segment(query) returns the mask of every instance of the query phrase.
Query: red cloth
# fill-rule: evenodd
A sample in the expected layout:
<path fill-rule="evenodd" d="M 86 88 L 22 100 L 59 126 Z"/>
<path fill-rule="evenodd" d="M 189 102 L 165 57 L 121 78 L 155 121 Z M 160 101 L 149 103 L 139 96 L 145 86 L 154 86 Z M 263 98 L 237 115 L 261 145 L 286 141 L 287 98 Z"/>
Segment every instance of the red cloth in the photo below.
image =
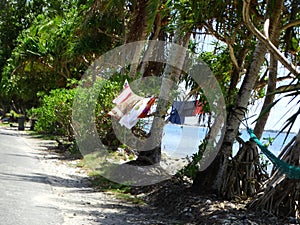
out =
<path fill-rule="evenodd" d="M 154 103 L 156 99 L 157 98 L 153 97 L 148 101 L 147 105 L 143 111 L 138 117 L 139 118 L 145 118 L 150 110 L 151 107 Z"/>
<path fill-rule="evenodd" d="M 193 114 L 193 115 L 197 115 L 202 114 L 204 113 L 203 108 L 204 104 L 203 106 L 203 103 L 198 104 L 198 100 L 197 99 L 195 108 Z"/>

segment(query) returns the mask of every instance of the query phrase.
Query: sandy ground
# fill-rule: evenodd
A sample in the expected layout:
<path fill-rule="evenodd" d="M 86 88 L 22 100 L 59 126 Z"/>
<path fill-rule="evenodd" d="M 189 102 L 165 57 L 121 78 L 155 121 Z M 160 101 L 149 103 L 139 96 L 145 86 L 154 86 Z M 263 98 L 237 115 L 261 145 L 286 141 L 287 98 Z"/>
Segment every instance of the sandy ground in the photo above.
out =
<path fill-rule="evenodd" d="M 56 142 L 33 138 L 24 132 L 20 133 L 26 144 L 30 146 L 28 154 L 38 157 L 41 167 L 41 173 L 46 176 L 54 192 L 37 200 L 39 201 L 46 201 L 51 204 L 60 211 L 64 219 L 64 225 L 95 225 L 103 224 L 107 225 L 132 224 L 176 224 L 167 219 L 163 219 L 164 215 L 156 211 L 152 208 L 146 205 L 137 205 L 121 200 L 110 193 L 102 192 L 97 192 L 90 187 L 90 181 L 85 170 L 76 166 L 80 160 L 70 160 L 62 159 L 62 156 L 48 149 L 55 148 Z"/>
<path fill-rule="evenodd" d="M 156 225 L 183 224 L 187 225 L 206 224 L 218 224 L 216 225 L 233 224 L 239 225 L 244 224 L 250 225 L 271 224 L 300 224 L 296 218 L 288 218 L 288 220 L 280 220 L 270 213 L 264 212 L 253 212 L 246 209 L 244 204 L 217 199 L 216 197 L 208 196 L 199 196 L 182 186 L 180 183 L 169 181 L 147 190 L 138 190 L 136 194 L 143 193 L 146 200 L 152 207 L 148 205 L 137 205 L 121 200 L 111 193 L 95 191 L 90 185 L 90 180 L 85 170 L 76 166 L 81 160 L 74 160 L 66 159 L 52 150 L 56 148 L 57 143 L 54 141 L 47 141 L 34 138 L 28 135 L 24 132 L 17 133 L 23 138 L 25 144 L 29 146 L 27 154 L 31 155 L 38 158 L 41 168 L 41 174 L 46 177 L 52 189 L 52 193 L 36 200 L 41 201 L 45 201 L 52 204 L 54 208 L 59 209 L 61 216 L 65 219 L 63 225 L 125 225 L 129 224 L 146 225 Z"/>

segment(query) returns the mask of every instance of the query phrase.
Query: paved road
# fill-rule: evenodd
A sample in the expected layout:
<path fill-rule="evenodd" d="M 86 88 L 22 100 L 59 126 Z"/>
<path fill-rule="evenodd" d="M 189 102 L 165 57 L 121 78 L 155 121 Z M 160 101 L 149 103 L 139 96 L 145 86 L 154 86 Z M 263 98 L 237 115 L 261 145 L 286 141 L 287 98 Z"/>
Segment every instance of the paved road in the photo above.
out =
<path fill-rule="evenodd" d="M 165 218 L 163 212 L 158 212 L 154 209 L 145 205 L 138 205 L 120 200 L 110 193 L 104 192 L 97 192 L 89 186 L 90 182 L 85 170 L 72 166 L 78 162 L 65 160 L 59 155 L 46 149 L 52 146 L 53 142 L 37 139 L 31 136 L 26 136 L 16 130 L 10 130 L 0 127 L 0 225 L 117 225 L 121 224 L 133 225 L 178 224 L 178 222 L 172 220 L 168 217 Z"/>
<path fill-rule="evenodd" d="M 63 224 L 63 216 L 59 210 L 47 201 L 53 193 L 47 177 L 43 176 L 42 170 L 37 157 L 29 153 L 29 147 L 26 142 L 24 137 L 18 135 L 18 132 L 7 130 L 0 128 L 0 225 L 54 225 Z"/>

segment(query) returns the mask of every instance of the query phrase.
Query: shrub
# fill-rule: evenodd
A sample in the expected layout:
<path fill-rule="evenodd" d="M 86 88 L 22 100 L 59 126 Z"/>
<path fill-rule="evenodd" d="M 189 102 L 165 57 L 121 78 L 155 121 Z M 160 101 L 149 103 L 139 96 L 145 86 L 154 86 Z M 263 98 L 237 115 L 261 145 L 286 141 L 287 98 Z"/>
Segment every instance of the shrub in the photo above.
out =
<path fill-rule="evenodd" d="M 43 95 L 42 98 L 40 107 L 32 109 L 27 113 L 33 118 L 36 118 L 35 131 L 42 133 L 67 136 L 69 140 L 74 140 L 74 132 L 72 128 L 72 110 L 74 98 L 76 94 L 76 100 L 85 102 L 87 105 L 92 104 L 96 104 L 95 109 L 95 120 L 97 131 L 102 143 L 115 149 L 121 144 L 117 139 L 112 128 L 112 122 L 110 116 L 108 116 L 108 112 L 114 107 L 112 100 L 117 96 L 124 82 L 123 80 L 119 81 L 120 77 L 116 76 L 111 80 L 104 80 L 100 78 L 97 80 L 91 88 L 80 91 L 82 89 L 57 89 L 53 90 L 47 95 Z M 86 123 L 93 115 L 87 115 L 87 111 L 84 107 L 80 112 L 80 123 L 83 129 L 89 130 L 88 127 L 84 128 L 85 124 L 89 126 L 89 123 Z M 84 132 L 84 135 L 96 135 Z M 96 93 L 99 96 L 95 96 Z M 94 103 L 96 99 L 97 103 Z"/>
<path fill-rule="evenodd" d="M 51 134 L 67 136 L 71 140 L 73 136 L 73 132 L 71 126 L 72 106 L 75 93 L 75 89 L 56 89 L 51 91 L 48 95 L 43 95 L 42 98 L 40 107 L 32 109 L 27 113 L 33 118 L 38 119 L 35 125 L 35 129 L 37 132 Z"/>

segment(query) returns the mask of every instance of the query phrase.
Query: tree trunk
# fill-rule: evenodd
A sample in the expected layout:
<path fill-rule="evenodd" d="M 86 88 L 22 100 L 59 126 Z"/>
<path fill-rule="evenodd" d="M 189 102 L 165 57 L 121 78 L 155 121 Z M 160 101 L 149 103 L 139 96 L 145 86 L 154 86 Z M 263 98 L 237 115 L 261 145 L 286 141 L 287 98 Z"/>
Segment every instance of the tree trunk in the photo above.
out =
<path fill-rule="evenodd" d="M 232 161 L 230 159 L 232 155 L 232 148 L 233 144 L 236 139 L 241 121 L 244 119 L 250 97 L 253 90 L 262 65 L 264 61 L 264 57 L 268 48 L 260 42 L 258 42 L 253 54 L 252 60 L 249 66 L 241 87 L 235 101 L 233 106 L 228 113 L 227 125 L 222 146 L 217 157 L 207 169 L 199 172 L 194 180 L 193 185 L 194 190 L 196 190 L 201 193 L 206 190 L 211 193 L 215 193 L 226 198 L 232 198 L 234 193 L 232 193 L 228 187 L 231 183 L 228 178 L 232 175 L 229 166 Z M 273 2 L 269 2 L 268 8 L 266 14 L 266 18 L 272 18 L 272 22 L 278 22 L 283 4 L 283 0 Z M 274 37 L 274 31 L 272 27 L 270 30 L 270 38 Z"/>
<path fill-rule="evenodd" d="M 243 65 L 245 58 L 247 54 L 247 50 L 246 48 L 242 48 L 237 55 L 237 61 L 239 68 L 234 67 L 231 78 L 230 82 L 230 86 L 228 90 L 227 97 L 227 102 L 228 104 L 232 104 L 233 103 L 235 98 L 235 94 L 240 77 L 241 71 L 242 73 L 241 69 L 243 68 L 242 64 Z"/>
<path fill-rule="evenodd" d="M 266 94 L 265 99 L 261 110 L 261 114 L 271 103 L 273 103 L 275 95 L 274 94 L 270 94 L 274 92 L 276 88 L 277 75 L 277 71 L 278 61 L 273 57 L 275 56 L 271 55 L 271 59 L 269 73 L 268 85 Z M 270 112 L 267 112 L 259 118 L 256 123 L 254 130 L 254 132 L 258 138 L 259 139 L 260 139 L 263 133 L 267 120 L 269 116 Z"/>
<path fill-rule="evenodd" d="M 273 103 L 275 96 L 276 95 L 272 94 L 276 89 L 277 78 L 278 66 L 278 61 L 276 57 L 272 54 L 271 53 L 270 58 L 269 77 L 267 86 L 267 90 L 264 102 L 262 108 L 261 113 L 272 103 Z M 274 20 L 270 26 L 270 39 L 274 45 L 278 48 L 280 33 L 281 29 L 279 21 L 280 16 L 278 18 Z M 256 123 L 254 130 L 254 132 L 258 138 L 259 139 L 260 139 L 264 130 L 267 120 L 269 116 L 270 112 L 267 112 L 259 118 Z M 281 11 L 279 7 L 278 7 L 277 11 Z"/>
<path fill-rule="evenodd" d="M 235 107 L 229 112 L 226 125 L 227 124 L 223 142 L 220 151 L 215 159 L 212 163 L 206 170 L 198 172 L 198 173 L 193 183 L 193 189 L 201 193 L 206 189 L 213 193 L 217 193 L 219 195 L 226 196 L 226 189 L 227 187 L 222 184 L 227 177 L 227 169 L 230 157 L 232 153 L 232 147 L 238 133 L 240 122 L 244 118 L 245 114 L 245 109 L 247 108 L 250 97 L 258 76 L 260 68 L 263 63 L 266 51 L 266 47 L 259 42 L 254 52 L 253 59 L 249 67 L 244 80 L 241 88 L 238 94 L 234 105 Z"/>
<path fill-rule="evenodd" d="M 134 57 L 134 61 L 137 62 L 143 50 L 143 44 L 138 42 L 139 41 L 147 40 L 147 37 L 149 34 L 155 21 L 159 4 L 158 0 L 151 1 L 147 0 L 138 0 L 135 5 L 135 9 L 133 15 L 133 20 L 128 33 L 128 38 L 125 42 L 137 42 L 136 44 L 136 48 Z M 132 64 L 130 68 L 129 76 L 134 77 L 138 74 L 137 73 L 139 64 Z M 155 10 L 150 12 L 148 8 L 148 7 L 151 3 L 156 8 Z"/>
<path fill-rule="evenodd" d="M 187 51 L 182 51 L 178 52 L 179 49 L 175 48 L 175 51 L 170 50 L 169 57 L 172 57 L 168 60 L 170 64 L 165 65 L 165 69 L 162 82 L 158 100 L 156 112 L 153 121 L 150 132 L 150 135 L 145 142 L 145 146 L 140 151 L 138 157 L 136 161 L 139 164 L 144 164 L 149 165 L 155 164 L 160 162 L 161 156 L 161 140 L 162 136 L 163 128 L 165 124 L 164 116 L 166 112 L 167 107 L 170 100 L 170 93 L 174 87 L 172 80 L 176 83 L 179 79 L 179 77 L 183 71 Z M 191 33 L 180 33 L 175 38 L 174 42 L 180 44 L 185 48 L 186 48 L 189 42 L 190 37 Z M 153 148 L 149 150 L 149 146 L 156 146 Z"/>

